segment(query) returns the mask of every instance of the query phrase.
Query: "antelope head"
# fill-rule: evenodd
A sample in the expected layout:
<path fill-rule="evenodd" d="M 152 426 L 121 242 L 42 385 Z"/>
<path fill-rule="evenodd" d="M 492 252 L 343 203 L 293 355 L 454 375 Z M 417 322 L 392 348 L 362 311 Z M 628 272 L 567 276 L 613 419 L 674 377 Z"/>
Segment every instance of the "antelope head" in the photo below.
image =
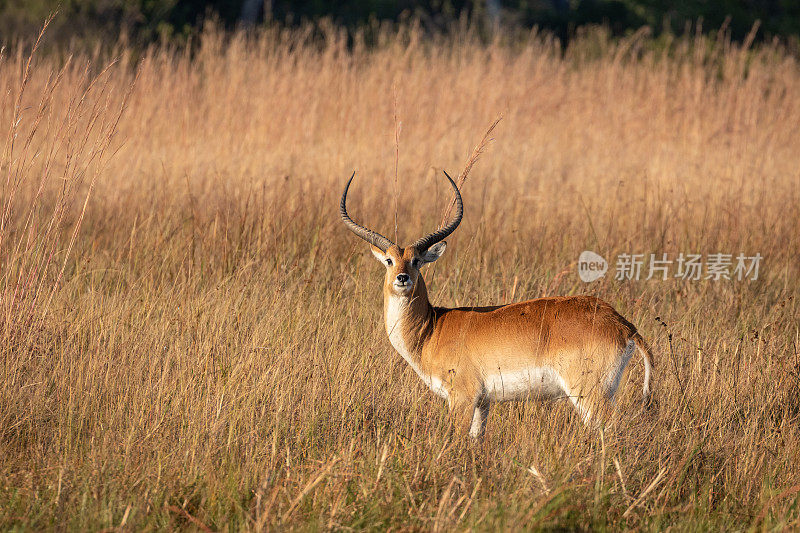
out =
<path fill-rule="evenodd" d="M 386 270 L 384 288 L 388 293 L 399 296 L 410 296 L 419 283 L 421 267 L 438 259 L 444 253 L 446 246 L 444 239 L 452 233 L 460 224 L 463 214 L 463 204 L 459 190 L 452 178 L 444 172 L 455 194 L 457 208 L 455 218 L 446 226 L 419 239 L 405 248 L 401 248 L 386 237 L 354 222 L 347 213 L 346 204 L 347 194 L 355 173 L 348 180 L 341 199 L 340 212 L 343 221 L 350 230 L 368 243 L 375 258 L 385 266 Z"/>

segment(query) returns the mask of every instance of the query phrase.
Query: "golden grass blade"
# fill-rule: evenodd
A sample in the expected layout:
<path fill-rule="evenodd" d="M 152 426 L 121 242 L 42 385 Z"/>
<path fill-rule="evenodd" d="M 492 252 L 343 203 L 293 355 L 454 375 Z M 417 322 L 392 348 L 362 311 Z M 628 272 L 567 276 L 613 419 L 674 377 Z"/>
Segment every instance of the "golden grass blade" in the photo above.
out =
<path fill-rule="evenodd" d="M 324 467 L 319 470 L 294 499 L 285 513 L 283 514 L 282 519 L 284 521 L 288 520 L 299 505 L 306 496 L 329 475 L 332 469 L 340 459 L 339 457 L 333 457 Z"/>
<path fill-rule="evenodd" d="M 666 468 L 662 467 L 657 474 L 650 483 L 640 494 L 636 499 L 628 508 L 621 516 L 626 517 L 632 512 L 632 510 L 641 504 L 649 493 L 654 489 L 655 489 L 665 476 L 666 472 Z"/>
<path fill-rule="evenodd" d="M 461 189 L 467 178 L 472 168 L 488 146 L 489 142 L 493 140 L 490 136 L 503 117 L 501 115 L 492 123 L 486 131 L 478 144 L 474 148 L 471 154 L 467 160 L 461 172 L 455 180 L 456 185 Z M 446 225 L 456 201 L 454 195 L 451 201 L 444 210 L 442 218 L 438 228 L 439 229 Z"/>

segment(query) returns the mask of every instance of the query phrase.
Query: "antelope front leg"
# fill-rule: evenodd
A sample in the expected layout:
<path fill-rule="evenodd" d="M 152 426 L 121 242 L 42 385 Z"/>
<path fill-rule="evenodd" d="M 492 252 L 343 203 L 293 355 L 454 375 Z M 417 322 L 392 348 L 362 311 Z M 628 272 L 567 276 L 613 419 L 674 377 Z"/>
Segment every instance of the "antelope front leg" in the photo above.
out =
<path fill-rule="evenodd" d="M 471 424 L 469 434 L 473 439 L 479 440 L 483 437 L 485 430 L 486 422 L 488 415 L 490 404 L 489 399 L 480 396 L 474 403 Z"/>
<path fill-rule="evenodd" d="M 478 440 L 483 436 L 487 417 L 489 409 L 489 403 L 487 399 L 480 397 L 477 400 L 468 398 L 465 396 L 451 393 L 448 400 L 451 422 L 456 429 L 462 434 L 468 433 L 473 439 Z"/>
<path fill-rule="evenodd" d="M 466 397 L 451 390 L 448 400 L 448 404 L 451 427 L 451 430 L 455 430 L 460 434 L 466 434 L 470 429 L 472 422 L 472 412 L 473 414 L 472 403 Z"/>

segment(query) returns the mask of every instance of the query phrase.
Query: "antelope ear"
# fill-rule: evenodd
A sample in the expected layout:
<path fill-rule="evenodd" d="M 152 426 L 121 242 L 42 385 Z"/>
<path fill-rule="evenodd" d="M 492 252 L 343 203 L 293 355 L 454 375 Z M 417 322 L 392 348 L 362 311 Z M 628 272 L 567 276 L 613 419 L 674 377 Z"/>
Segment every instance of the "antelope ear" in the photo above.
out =
<path fill-rule="evenodd" d="M 442 256 L 446 248 L 446 241 L 440 241 L 427 249 L 421 258 L 424 263 L 431 263 L 435 261 Z"/>
<path fill-rule="evenodd" d="M 375 258 L 380 262 L 385 265 L 385 264 L 387 257 L 379 248 L 373 245 L 370 245 L 370 249 Z"/>

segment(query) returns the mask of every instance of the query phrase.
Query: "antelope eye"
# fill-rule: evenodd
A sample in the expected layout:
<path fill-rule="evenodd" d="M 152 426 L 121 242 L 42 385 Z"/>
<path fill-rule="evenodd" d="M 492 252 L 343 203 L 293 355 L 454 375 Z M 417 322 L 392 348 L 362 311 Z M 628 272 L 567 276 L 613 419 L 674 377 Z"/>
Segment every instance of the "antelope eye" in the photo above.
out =
<path fill-rule="evenodd" d="M 417 260 L 416 258 L 412 260 L 411 263 L 413 267 L 417 267 L 419 263 L 418 258 Z"/>
<path fill-rule="evenodd" d="M 392 259 L 388 258 L 390 259 L 386 259 L 387 266 L 392 266 L 393 264 L 393 263 Z"/>

